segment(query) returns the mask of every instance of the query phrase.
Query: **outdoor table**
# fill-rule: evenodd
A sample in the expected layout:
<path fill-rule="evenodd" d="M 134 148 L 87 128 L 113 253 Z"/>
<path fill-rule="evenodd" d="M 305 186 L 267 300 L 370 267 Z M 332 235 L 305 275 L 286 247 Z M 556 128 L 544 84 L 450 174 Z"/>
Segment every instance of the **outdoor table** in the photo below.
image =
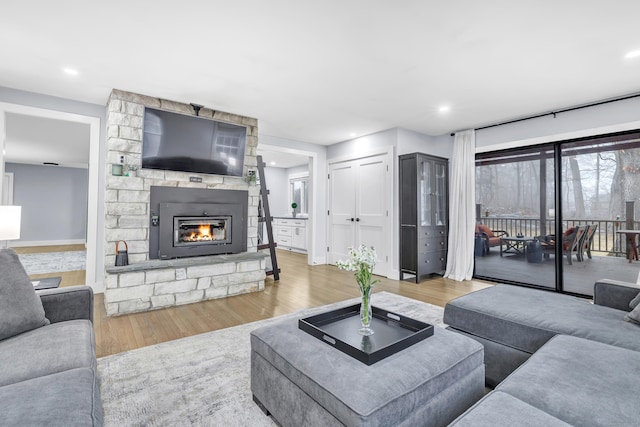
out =
<path fill-rule="evenodd" d="M 514 253 L 524 255 L 526 254 L 526 246 L 528 242 L 535 240 L 533 237 L 521 237 L 500 237 L 500 256 L 502 257 L 504 253 Z M 503 250 L 503 243 L 505 247 Z"/>
<path fill-rule="evenodd" d="M 625 234 L 627 241 L 627 257 L 630 264 L 633 259 L 638 260 L 638 253 L 637 249 L 636 236 L 640 235 L 640 230 L 631 230 L 624 229 L 620 230 L 617 230 L 616 233 Z"/>

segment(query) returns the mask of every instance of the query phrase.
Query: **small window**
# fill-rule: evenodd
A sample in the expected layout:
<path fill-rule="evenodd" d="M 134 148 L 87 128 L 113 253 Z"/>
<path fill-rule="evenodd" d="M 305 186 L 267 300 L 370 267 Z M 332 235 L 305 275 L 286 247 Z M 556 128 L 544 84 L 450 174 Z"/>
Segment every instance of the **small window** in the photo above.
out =
<path fill-rule="evenodd" d="M 308 215 L 309 203 L 309 198 L 308 183 L 309 179 L 307 175 L 306 177 L 294 178 L 289 180 L 290 184 L 290 197 L 291 204 L 296 203 L 297 207 L 291 210 L 297 214 Z"/>

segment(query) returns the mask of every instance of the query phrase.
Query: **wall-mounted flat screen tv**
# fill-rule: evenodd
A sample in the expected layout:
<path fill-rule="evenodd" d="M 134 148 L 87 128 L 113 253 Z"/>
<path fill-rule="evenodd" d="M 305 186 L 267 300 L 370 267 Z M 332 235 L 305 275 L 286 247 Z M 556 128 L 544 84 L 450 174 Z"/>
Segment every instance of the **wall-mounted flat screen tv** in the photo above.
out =
<path fill-rule="evenodd" d="M 221 175 L 242 176 L 243 172 L 247 128 L 243 126 L 221 122 L 196 116 L 191 116 L 150 108 L 145 108 L 143 129 L 142 162 L 142 168 L 158 169 Z"/>

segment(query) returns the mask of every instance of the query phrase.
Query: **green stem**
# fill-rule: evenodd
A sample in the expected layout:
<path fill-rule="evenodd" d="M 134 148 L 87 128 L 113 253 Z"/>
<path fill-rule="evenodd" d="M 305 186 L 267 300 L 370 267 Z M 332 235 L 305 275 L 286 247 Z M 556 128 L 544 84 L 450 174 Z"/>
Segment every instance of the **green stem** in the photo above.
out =
<path fill-rule="evenodd" d="M 370 325 L 369 311 L 370 303 L 370 288 L 362 292 L 362 305 L 363 317 L 362 319 L 364 324 L 368 326 Z"/>

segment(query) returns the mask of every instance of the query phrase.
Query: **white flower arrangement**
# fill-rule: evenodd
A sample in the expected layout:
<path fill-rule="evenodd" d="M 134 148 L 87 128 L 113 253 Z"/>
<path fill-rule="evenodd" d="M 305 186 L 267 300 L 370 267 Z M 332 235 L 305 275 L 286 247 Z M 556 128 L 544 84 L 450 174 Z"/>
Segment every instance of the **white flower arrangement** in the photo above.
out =
<path fill-rule="evenodd" d="M 362 293 L 368 292 L 372 286 L 379 282 L 379 280 L 372 280 L 372 274 L 376 264 L 377 256 L 375 248 L 373 246 L 369 247 L 361 244 L 358 249 L 349 248 L 348 255 L 349 255 L 349 259 L 345 261 L 341 260 L 336 262 L 337 268 L 348 271 L 353 271 L 357 283 Z"/>

